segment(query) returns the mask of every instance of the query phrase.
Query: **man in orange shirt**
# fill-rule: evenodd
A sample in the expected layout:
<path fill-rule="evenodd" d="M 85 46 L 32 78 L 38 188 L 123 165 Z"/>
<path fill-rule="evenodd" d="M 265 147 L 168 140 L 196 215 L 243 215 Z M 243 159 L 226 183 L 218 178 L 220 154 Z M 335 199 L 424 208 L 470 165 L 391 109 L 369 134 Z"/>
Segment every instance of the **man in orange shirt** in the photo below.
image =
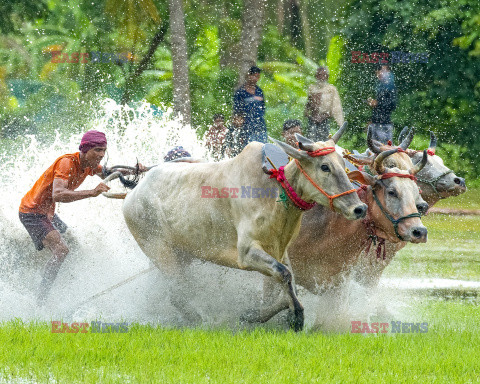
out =
<path fill-rule="evenodd" d="M 110 189 L 106 184 L 100 183 L 92 190 L 75 191 L 88 176 L 97 175 L 103 179 L 106 173 L 100 163 L 105 154 L 107 143 L 105 135 L 100 131 L 91 130 L 84 134 L 79 147 L 80 151 L 73 154 L 67 154 L 60 157 L 49 167 L 37 181 L 32 188 L 22 199 L 19 209 L 20 220 L 32 238 L 37 250 L 41 250 L 46 246 L 54 256 L 46 263 L 38 296 L 39 304 L 43 304 L 63 262 L 69 250 L 61 234 L 65 232 L 67 227 L 55 213 L 55 202 L 67 203 L 97 196 Z M 144 172 L 145 168 L 139 164 L 139 172 Z M 131 174 L 130 170 L 120 170 L 124 174 Z"/>

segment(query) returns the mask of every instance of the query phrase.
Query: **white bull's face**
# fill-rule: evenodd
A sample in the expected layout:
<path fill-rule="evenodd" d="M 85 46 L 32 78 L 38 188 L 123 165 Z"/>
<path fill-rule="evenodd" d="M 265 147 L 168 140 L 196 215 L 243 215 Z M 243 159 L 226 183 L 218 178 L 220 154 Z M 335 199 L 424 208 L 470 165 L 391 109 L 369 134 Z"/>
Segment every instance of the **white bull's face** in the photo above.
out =
<path fill-rule="evenodd" d="M 345 194 L 344 193 L 354 189 L 347 176 L 345 169 L 345 163 L 342 157 L 333 150 L 333 152 L 319 156 L 310 156 L 314 152 L 323 149 L 334 148 L 335 144 L 333 140 L 325 142 L 313 142 L 309 141 L 299 142 L 300 151 L 286 144 L 282 143 L 280 144 L 287 154 L 299 162 L 292 161 L 286 166 L 285 170 L 288 181 L 294 188 L 297 194 L 304 200 L 309 202 L 314 201 L 321 205 L 331 207 L 346 218 L 352 220 L 363 218 L 366 214 L 367 206 L 361 202 L 355 191 Z M 341 194 L 344 194 L 338 197 L 334 197 Z"/>
<path fill-rule="evenodd" d="M 427 163 L 423 169 L 417 174 L 419 185 L 422 191 L 422 195 L 424 199 L 429 200 L 437 198 L 446 198 L 459 195 L 466 191 L 465 179 L 458 176 L 446 166 L 445 167 L 443 160 L 438 155 L 429 155 Z M 412 162 L 415 164 L 421 160 L 422 154 L 417 152 L 412 157 Z"/>

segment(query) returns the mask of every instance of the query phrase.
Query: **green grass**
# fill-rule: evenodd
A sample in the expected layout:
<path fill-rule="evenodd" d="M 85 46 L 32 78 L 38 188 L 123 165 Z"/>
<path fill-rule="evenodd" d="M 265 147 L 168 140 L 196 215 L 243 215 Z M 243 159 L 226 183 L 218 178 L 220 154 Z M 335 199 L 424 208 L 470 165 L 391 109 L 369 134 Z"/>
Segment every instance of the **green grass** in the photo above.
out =
<path fill-rule="evenodd" d="M 421 334 L 333 334 L 284 332 L 261 329 L 237 332 L 225 330 L 167 329 L 136 325 L 123 334 L 52 334 L 50 324 L 13 321 L 3 323 L 0 329 L 0 378 L 9 379 L 19 377 L 39 382 L 56 381 L 61 382 L 107 383 L 124 382 L 187 383 L 357 383 L 385 382 L 389 383 L 436 382 L 462 383 L 477 382 L 480 372 L 478 353 L 480 346 L 480 325 L 478 321 L 478 304 L 465 304 L 459 301 L 434 301 L 427 299 L 415 304 L 417 321 L 428 322 L 428 332 Z M 397 321 L 413 321 L 407 317 Z"/>

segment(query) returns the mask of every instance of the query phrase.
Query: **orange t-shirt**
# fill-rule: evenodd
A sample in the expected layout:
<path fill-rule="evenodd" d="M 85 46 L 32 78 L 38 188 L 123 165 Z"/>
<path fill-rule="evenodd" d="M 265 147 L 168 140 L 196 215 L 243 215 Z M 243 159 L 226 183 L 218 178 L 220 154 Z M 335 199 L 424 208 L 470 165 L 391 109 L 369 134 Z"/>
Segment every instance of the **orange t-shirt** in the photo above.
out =
<path fill-rule="evenodd" d="M 80 152 L 72 154 L 67 154 L 60 157 L 50 166 L 36 182 L 32 188 L 22 199 L 19 209 L 20 212 L 25 213 L 45 214 L 50 217 L 54 216 L 55 208 L 55 203 L 52 196 L 54 179 L 57 178 L 68 181 L 68 189 L 73 190 L 77 189 L 82 183 L 88 175 L 93 176 L 94 174 L 102 171 L 100 164 L 94 172 L 89 166 L 82 172 L 80 164 Z"/>

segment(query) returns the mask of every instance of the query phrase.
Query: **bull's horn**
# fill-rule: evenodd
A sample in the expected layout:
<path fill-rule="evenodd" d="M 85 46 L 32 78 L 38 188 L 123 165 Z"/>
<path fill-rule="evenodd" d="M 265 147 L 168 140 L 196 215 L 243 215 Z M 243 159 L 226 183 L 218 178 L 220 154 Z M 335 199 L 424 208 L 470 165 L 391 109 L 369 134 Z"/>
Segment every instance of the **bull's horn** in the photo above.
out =
<path fill-rule="evenodd" d="M 106 183 L 119 177 L 122 175 L 120 171 L 116 171 L 112 173 L 103 180 L 103 183 Z"/>
<path fill-rule="evenodd" d="M 427 150 L 424 150 L 423 152 L 423 156 L 422 160 L 412 167 L 409 171 L 410 174 L 414 175 L 418 173 L 419 171 L 423 169 L 423 168 L 426 164 L 428 160 L 428 157 Z"/>
<path fill-rule="evenodd" d="M 435 135 L 431 130 L 430 133 L 430 139 L 429 150 L 431 150 L 434 154 L 436 149 L 437 144 L 437 140 Z"/>
<path fill-rule="evenodd" d="M 398 143 L 400 143 L 404 140 L 408 133 L 408 126 L 405 126 L 400 133 L 398 137 Z"/>
<path fill-rule="evenodd" d="M 305 137 L 298 133 L 295 133 L 294 135 L 297 141 L 297 142 L 301 142 L 307 144 L 313 144 L 315 143 L 311 140 Z"/>
<path fill-rule="evenodd" d="M 385 173 L 385 168 L 383 164 L 383 161 L 389 156 L 395 153 L 397 153 L 397 149 L 392 149 L 390 150 L 384 151 L 379 154 L 378 155 L 375 159 L 374 164 L 374 168 L 378 175 Z"/>
<path fill-rule="evenodd" d="M 379 144 L 381 144 L 380 143 L 372 139 L 373 129 L 371 125 L 368 126 L 367 135 L 367 143 L 368 147 L 372 152 L 376 154 L 380 154 L 382 151 Z"/>
<path fill-rule="evenodd" d="M 405 138 L 402 141 L 399 146 L 404 150 L 405 150 L 408 148 L 412 141 L 415 133 L 415 129 L 416 128 L 412 127 Z"/>
<path fill-rule="evenodd" d="M 338 142 L 342 136 L 346 129 L 348 124 L 346 123 L 348 122 L 344 122 L 343 124 L 337 132 L 333 135 L 332 140 L 335 142 L 333 143 L 338 143 Z"/>

